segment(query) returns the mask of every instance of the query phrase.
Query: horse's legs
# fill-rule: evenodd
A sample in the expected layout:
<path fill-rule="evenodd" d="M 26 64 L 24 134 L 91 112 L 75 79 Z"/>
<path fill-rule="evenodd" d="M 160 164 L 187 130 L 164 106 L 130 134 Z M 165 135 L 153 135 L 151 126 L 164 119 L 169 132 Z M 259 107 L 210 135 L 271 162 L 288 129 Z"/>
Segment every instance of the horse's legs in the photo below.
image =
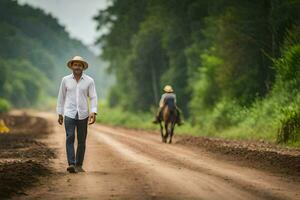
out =
<path fill-rule="evenodd" d="M 171 125 L 170 137 L 169 141 L 170 145 L 172 143 L 172 139 L 174 132 L 175 122 L 172 122 Z"/>
<path fill-rule="evenodd" d="M 165 132 L 166 132 L 164 137 L 164 141 L 166 144 L 167 140 L 169 133 L 168 126 L 168 122 L 165 122 Z"/>
<path fill-rule="evenodd" d="M 160 123 L 160 128 L 161 134 L 162 142 L 164 142 L 164 137 L 163 130 L 163 126 L 161 122 Z"/>

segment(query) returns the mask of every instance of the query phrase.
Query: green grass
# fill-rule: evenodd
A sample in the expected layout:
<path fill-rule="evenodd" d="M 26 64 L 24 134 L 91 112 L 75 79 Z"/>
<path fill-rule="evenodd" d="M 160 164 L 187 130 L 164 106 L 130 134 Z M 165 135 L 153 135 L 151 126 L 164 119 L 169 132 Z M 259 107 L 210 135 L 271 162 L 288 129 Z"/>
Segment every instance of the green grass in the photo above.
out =
<path fill-rule="evenodd" d="M 270 110 L 276 108 L 269 101 L 264 104 L 255 105 L 252 109 L 245 109 L 239 113 L 240 117 L 244 117 L 244 119 L 237 123 L 237 124 L 222 128 L 217 128 L 207 119 L 207 124 L 197 124 L 191 125 L 190 121 L 185 121 L 184 125 L 179 127 L 177 126 L 175 130 L 175 134 L 199 136 L 219 137 L 222 138 L 242 140 L 263 140 L 276 143 L 277 136 L 280 125 L 280 118 L 283 116 L 278 116 L 280 111 L 273 111 L 272 114 L 268 117 Z M 136 129 L 150 130 L 159 131 L 159 125 L 153 124 L 154 114 L 156 113 L 132 113 L 119 107 L 111 108 L 101 101 L 99 108 L 99 114 L 97 118 L 97 122 L 104 124 L 129 128 Z M 285 144 L 285 146 L 300 147 L 300 141 L 290 141 Z M 207 116 L 208 119 L 211 116 Z"/>
<path fill-rule="evenodd" d="M 97 122 L 109 125 L 118 126 L 129 128 L 137 129 L 150 130 L 154 130 L 158 131 L 160 130 L 159 125 L 151 123 L 153 122 L 155 113 L 139 113 L 135 114 L 125 110 L 119 107 L 111 108 L 108 106 L 103 102 L 101 102 L 99 108 L 99 113 L 97 118 Z M 199 131 L 196 127 L 192 127 L 189 122 L 185 122 L 185 124 L 184 125 L 180 127 L 176 127 L 176 133 L 185 134 L 199 135 Z"/>
<path fill-rule="evenodd" d="M 112 108 L 108 107 L 105 103 L 101 102 L 99 108 L 98 114 L 97 121 L 98 122 L 105 124 L 117 126 L 121 126 L 131 128 L 139 129 L 154 130 L 158 130 L 158 126 L 154 124 L 151 123 L 153 117 L 149 114 L 145 113 L 142 113 L 134 114 L 124 110 L 124 109 L 118 107 L 114 108 Z"/>

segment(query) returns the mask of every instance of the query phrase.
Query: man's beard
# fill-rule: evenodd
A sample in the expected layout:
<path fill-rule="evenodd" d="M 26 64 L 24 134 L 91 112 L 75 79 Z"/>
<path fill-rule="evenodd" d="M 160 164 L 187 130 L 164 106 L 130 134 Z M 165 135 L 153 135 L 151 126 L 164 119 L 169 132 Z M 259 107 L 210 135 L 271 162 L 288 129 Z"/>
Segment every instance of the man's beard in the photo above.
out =
<path fill-rule="evenodd" d="M 79 69 L 75 69 L 74 71 L 73 69 L 73 73 L 77 75 L 78 75 L 82 74 L 83 70 Z"/>

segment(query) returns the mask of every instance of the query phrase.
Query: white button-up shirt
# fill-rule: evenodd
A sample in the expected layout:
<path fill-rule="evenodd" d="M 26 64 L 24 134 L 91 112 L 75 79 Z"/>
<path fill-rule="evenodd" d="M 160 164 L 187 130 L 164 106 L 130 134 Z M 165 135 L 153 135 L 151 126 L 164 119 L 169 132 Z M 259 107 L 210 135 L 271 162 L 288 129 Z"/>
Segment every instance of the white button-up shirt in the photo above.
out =
<path fill-rule="evenodd" d="M 89 115 L 88 97 L 90 102 L 90 113 L 97 113 L 97 97 L 94 80 L 89 76 L 83 73 L 81 77 L 78 82 L 76 80 L 73 74 L 63 77 L 60 87 L 58 96 L 57 107 L 57 113 L 75 119 L 76 114 L 78 113 L 78 119 L 86 119 Z"/>

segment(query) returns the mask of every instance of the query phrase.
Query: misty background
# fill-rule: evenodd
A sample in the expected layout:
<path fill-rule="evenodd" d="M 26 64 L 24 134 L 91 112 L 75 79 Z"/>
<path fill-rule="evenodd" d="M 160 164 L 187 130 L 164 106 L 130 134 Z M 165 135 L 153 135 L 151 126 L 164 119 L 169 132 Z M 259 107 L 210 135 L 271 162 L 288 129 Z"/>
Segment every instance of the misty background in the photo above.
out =
<path fill-rule="evenodd" d="M 109 0 L 87 0 L 89 1 L 81 0 L 75 0 L 77 1 L 69 0 L 18 0 L 18 3 L 22 5 L 27 4 L 33 7 L 41 9 L 57 18 L 59 23 L 65 27 L 66 27 L 66 31 L 70 34 L 71 38 L 75 38 L 80 40 L 83 44 L 89 47 L 94 53 L 99 54 L 101 49 L 94 44 L 97 38 L 102 32 L 106 32 L 107 30 L 96 31 L 97 22 L 92 17 L 96 16 L 100 9 L 105 9 L 109 4 Z"/>

